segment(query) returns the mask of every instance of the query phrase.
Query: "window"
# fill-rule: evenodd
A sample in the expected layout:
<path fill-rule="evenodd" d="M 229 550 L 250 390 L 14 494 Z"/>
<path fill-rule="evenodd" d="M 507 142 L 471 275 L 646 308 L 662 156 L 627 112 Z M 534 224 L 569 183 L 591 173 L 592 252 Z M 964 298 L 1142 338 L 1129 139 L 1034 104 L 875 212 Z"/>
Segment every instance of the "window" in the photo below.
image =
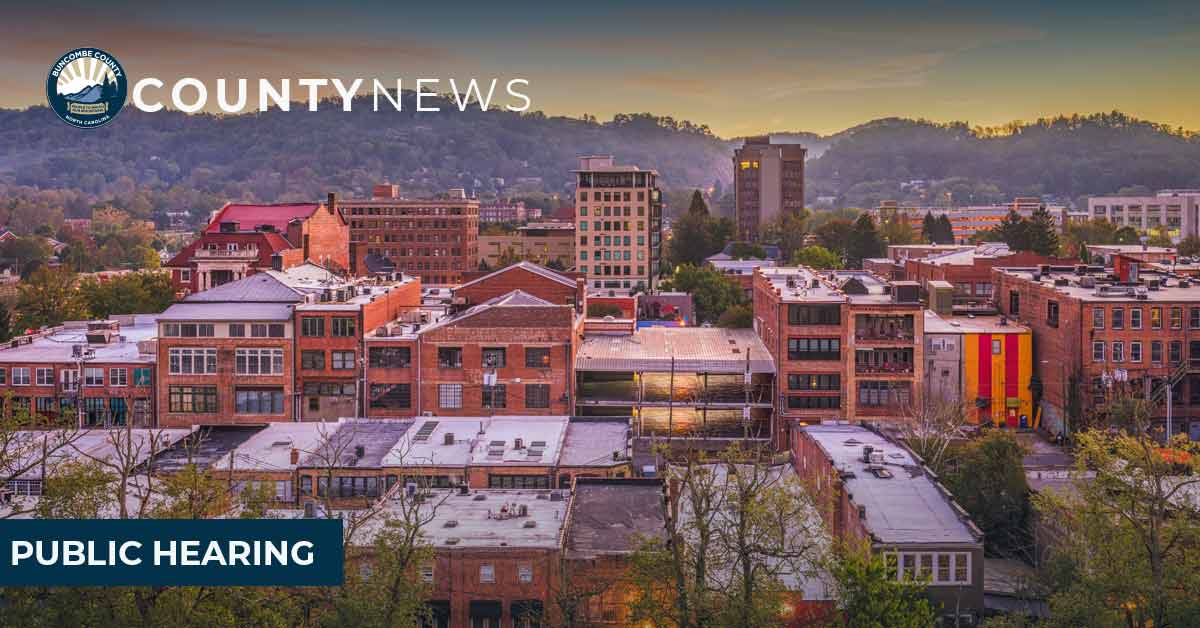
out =
<path fill-rule="evenodd" d="M 438 390 L 439 394 L 439 407 L 449 409 L 462 408 L 462 403 L 463 389 L 462 384 L 439 384 Z"/>
<path fill-rule="evenodd" d="M 1059 305 L 1057 301 L 1047 301 L 1047 323 L 1049 326 L 1057 328 L 1059 324 Z"/>
<path fill-rule="evenodd" d="M 1171 329 L 1182 329 L 1182 307 L 1172 307 L 1170 311 L 1170 325 Z"/>
<path fill-rule="evenodd" d="M 1151 329 L 1162 329 L 1162 307 L 1153 307 L 1151 310 Z"/>
<path fill-rule="evenodd" d="M 230 337 L 245 337 L 246 333 L 245 324 L 241 323 L 231 323 L 228 327 Z"/>
<path fill-rule="evenodd" d="M 550 388 L 549 384 L 527 384 L 525 387 L 525 408 L 550 408 Z"/>
<path fill-rule="evenodd" d="M 1101 341 L 1094 341 L 1092 349 L 1092 358 L 1093 362 L 1104 362 L 1105 358 L 1105 342 Z"/>
<path fill-rule="evenodd" d="M 325 352 L 318 350 L 303 350 L 301 353 L 301 368 L 307 370 L 323 370 L 325 367 Z"/>
<path fill-rule="evenodd" d="M 331 365 L 334 370 L 346 370 L 355 368 L 355 351 L 331 351 Z"/>
<path fill-rule="evenodd" d="M 191 281 L 191 269 L 182 269 L 180 272 L 180 277 L 181 281 L 186 283 Z"/>
<path fill-rule="evenodd" d="M 271 324 L 251 324 L 251 336 L 258 338 L 266 337 L 277 338 L 281 338 L 285 337 L 285 326 L 281 323 L 275 323 Z"/>
<path fill-rule="evenodd" d="M 150 386 L 152 383 L 153 375 L 153 369 L 151 368 L 140 367 L 133 369 L 133 386 Z"/>
<path fill-rule="evenodd" d="M 1002 352 L 1002 341 L 999 339 L 992 339 L 992 355 L 1000 355 Z"/>
<path fill-rule="evenodd" d="M 218 411 L 217 396 L 217 390 L 215 386 L 169 386 L 169 411 L 175 413 L 213 413 Z"/>
<path fill-rule="evenodd" d="M 259 348 L 236 349 L 236 373 L 240 375 L 280 375 L 284 374 L 283 349 Z"/>
<path fill-rule="evenodd" d="M 1129 349 L 1129 362 L 1141 363 L 1142 359 L 1142 343 L 1138 341 L 1131 341 Z"/>
<path fill-rule="evenodd" d="M 788 360 L 840 360 L 840 338 L 788 338 Z"/>
<path fill-rule="evenodd" d="M 482 386 L 482 406 L 489 408 L 506 408 L 506 385 L 501 384 L 490 386 Z"/>
<path fill-rule="evenodd" d="M 411 384 L 370 384 L 370 407 L 382 409 L 399 409 L 410 408 L 412 404 L 411 397 Z"/>
<path fill-rule="evenodd" d="M 368 360 L 369 358 L 369 366 L 373 368 L 408 368 L 411 364 L 411 352 L 409 347 L 374 347 L 369 349 Z"/>
<path fill-rule="evenodd" d="M 530 347 L 525 349 L 525 366 L 528 368 L 549 368 L 551 359 L 551 348 L 534 348 Z"/>
<path fill-rule="evenodd" d="M 128 370 L 125 368 L 109 368 L 109 386 L 128 386 Z"/>
<path fill-rule="evenodd" d="M 1020 311 L 1020 296 L 1018 291 L 1014 290 L 1010 290 L 1009 295 L 1009 305 L 1010 315 L 1015 316 L 1019 315 Z"/>
<path fill-rule="evenodd" d="M 549 489 L 549 476 L 545 475 L 501 475 L 491 474 L 489 477 L 489 488 L 500 489 Z"/>
<path fill-rule="evenodd" d="M 1113 362 L 1124 362 L 1124 343 L 1121 341 L 1114 341 L 1112 344 L 1112 358 Z"/>
<path fill-rule="evenodd" d="M 303 394 L 307 396 L 338 396 L 351 397 L 355 395 L 355 384 L 351 382 L 350 383 L 328 382 L 309 382 L 304 384 L 303 389 Z"/>
<path fill-rule="evenodd" d="M 0 385 L 6 384 L 7 383 L 6 370 L 7 369 L 1 368 L 0 369 Z"/>
<path fill-rule="evenodd" d="M 438 364 L 439 368 L 462 368 L 462 349 L 459 347 L 438 347 Z"/>
<path fill-rule="evenodd" d="M 104 385 L 104 369 L 96 367 L 88 367 L 84 369 L 84 385 L 87 387 L 99 387 Z"/>
<path fill-rule="evenodd" d="M 970 554 L 963 552 L 947 552 L 931 553 L 901 552 L 898 557 L 894 554 L 885 557 L 888 568 L 889 576 L 903 581 L 912 580 L 927 580 L 934 585 L 967 585 L 971 584 L 970 571 Z"/>
<path fill-rule="evenodd" d="M 1182 361 L 1182 342 L 1178 341 L 1171 341 L 1169 345 L 1169 363 L 1172 365 L 1179 365 Z"/>
<path fill-rule="evenodd" d="M 788 374 L 788 388 L 791 390 L 840 390 L 840 374 Z"/>
<path fill-rule="evenodd" d="M 80 371 L 74 370 L 63 370 L 59 372 L 60 380 L 60 385 L 62 390 L 66 392 L 74 391 L 78 389 Z"/>
<path fill-rule="evenodd" d="M 495 583 L 495 570 L 494 565 L 488 564 L 480 565 L 479 578 L 481 583 Z"/>
<path fill-rule="evenodd" d="M 812 305 L 788 304 L 788 325 L 841 325 L 840 305 Z"/>
<path fill-rule="evenodd" d="M 533 579 L 533 571 L 531 565 L 518 565 L 518 578 L 521 583 L 531 583 Z"/>
<path fill-rule="evenodd" d="M 1105 325 L 1105 313 L 1103 308 L 1097 307 L 1092 309 L 1093 317 L 1093 328 L 1098 329 L 1104 329 Z"/>
<path fill-rule="evenodd" d="M 1125 312 L 1123 308 L 1113 308 L 1112 313 L 1112 329 L 1119 330 L 1124 328 L 1124 314 Z"/>
<path fill-rule="evenodd" d="M 46 415 L 54 413 L 56 410 L 56 405 L 54 402 L 54 398 L 50 397 L 38 397 L 35 401 L 35 406 L 36 410 L 39 414 Z"/>
<path fill-rule="evenodd" d="M 216 374 L 216 360 L 217 352 L 215 348 L 170 348 L 169 353 L 169 373 L 173 375 L 182 374 Z"/>
<path fill-rule="evenodd" d="M 301 334 L 305 337 L 322 337 L 325 335 L 324 330 L 324 318 L 320 317 L 303 317 L 301 320 Z"/>
<path fill-rule="evenodd" d="M 503 348 L 482 348 L 482 367 L 487 368 L 503 368 L 506 364 L 506 350 Z"/>
<path fill-rule="evenodd" d="M 214 325 L 210 323 L 165 323 L 163 326 L 163 335 L 174 337 L 213 337 L 215 334 L 214 329 Z"/>
<path fill-rule="evenodd" d="M 1161 364 L 1163 359 L 1163 346 L 1161 341 L 1151 341 L 1151 362 L 1154 364 Z"/>
<path fill-rule="evenodd" d="M 1142 308 L 1131 308 L 1129 312 L 1130 316 L 1130 328 L 1133 329 L 1138 330 L 1142 329 Z"/>
<path fill-rule="evenodd" d="M 54 370 L 51 368 L 37 368 L 35 372 L 36 381 L 36 385 L 41 386 L 54 386 Z"/>
<path fill-rule="evenodd" d="M 789 409 L 836 409 L 841 407 L 840 396 L 789 396 L 787 403 Z"/>
<path fill-rule="evenodd" d="M 433 582 L 434 574 L 434 566 L 431 564 L 425 564 L 421 566 L 420 571 L 421 580 L 424 582 L 429 583 Z"/>
<path fill-rule="evenodd" d="M 30 385 L 30 377 L 31 369 L 27 367 L 14 367 L 12 370 L 12 385 L 17 386 L 26 386 Z"/>
<path fill-rule="evenodd" d="M 1194 330 L 1196 329 L 1200 329 L 1200 308 L 1193 307 L 1189 309 L 1189 328 Z"/>
<path fill-rule="evenodd" d="M 331 323 L 333 337 L 352 337 L 356 335 L 356 319 L 349 317 L 333 317 Z"/>
<path fill-rule="evenodd" d="M 241 414 L 283 414 L 283 388 L 246 389 L 239 387 L 236 391 L 236 413 Z"/>

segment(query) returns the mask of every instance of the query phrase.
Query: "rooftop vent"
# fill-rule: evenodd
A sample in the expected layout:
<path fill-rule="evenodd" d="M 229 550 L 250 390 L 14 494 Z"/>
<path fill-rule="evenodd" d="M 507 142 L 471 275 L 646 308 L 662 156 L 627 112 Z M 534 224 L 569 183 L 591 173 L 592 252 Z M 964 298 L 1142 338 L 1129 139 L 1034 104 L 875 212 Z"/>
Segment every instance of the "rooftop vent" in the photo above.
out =
<path fill-rule="evenodd" d="M 443 527 L 448 528 L 454 528 L 458 527 L 459 523 L 456 519 L 451 519 L 444 522 Z"/>
<path fill-rule="evenodd" d="M 523 528 L 529 529 L 537 527 L 536 526 L 536 520 L 528 520 L 523 523 Z"/>

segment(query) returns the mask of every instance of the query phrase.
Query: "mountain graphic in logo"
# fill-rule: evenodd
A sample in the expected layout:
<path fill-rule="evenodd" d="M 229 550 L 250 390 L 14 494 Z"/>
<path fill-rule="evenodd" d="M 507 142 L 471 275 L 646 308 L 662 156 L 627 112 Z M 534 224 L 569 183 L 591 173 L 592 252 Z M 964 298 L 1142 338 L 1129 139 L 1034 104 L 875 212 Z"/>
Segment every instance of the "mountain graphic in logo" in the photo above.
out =
<path fill-rule="evenodd" d="M 80 48 L 63 55 L 52 67 L 47 80 L 47 99 L 53 110 L 67 123 L 80 128 L 94 128 L 106 124 L 118 113 L 125 103 L 127 88 L 127 80 L 122 67 L 116 59 L 103 50 L 92 48 Z"/>

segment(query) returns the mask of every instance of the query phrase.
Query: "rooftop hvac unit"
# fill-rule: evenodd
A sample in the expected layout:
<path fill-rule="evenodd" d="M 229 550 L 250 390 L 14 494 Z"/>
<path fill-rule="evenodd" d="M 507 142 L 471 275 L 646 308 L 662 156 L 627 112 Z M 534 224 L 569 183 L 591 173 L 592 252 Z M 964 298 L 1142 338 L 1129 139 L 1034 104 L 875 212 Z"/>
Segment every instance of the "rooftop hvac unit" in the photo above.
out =
<path fill-rule="evenodd" d="M 455 444 L 455 436 L 453 432 L 446 432 L 444 435 L 444 445 L 450 446 Z"/>
<path fill-rule="evenodd" d="M 360 459 L 365 456 L 365 446 L 359 445 L 354 448 L 355 457 Z"/>

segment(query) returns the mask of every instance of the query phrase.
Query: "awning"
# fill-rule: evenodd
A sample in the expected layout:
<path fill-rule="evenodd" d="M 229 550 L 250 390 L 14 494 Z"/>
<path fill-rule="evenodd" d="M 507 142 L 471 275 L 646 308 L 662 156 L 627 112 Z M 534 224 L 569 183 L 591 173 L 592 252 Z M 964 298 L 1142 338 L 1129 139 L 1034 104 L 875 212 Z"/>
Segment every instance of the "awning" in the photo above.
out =
<path fill-rule="evenodd" d="M 540 600 L 516 600 L 511 603 L 511 615 L 514 620 L 525 618 L 534 618 L 541 619 L 543 612 L 543 602 Z"/>
<path fill-rule="evenodd" d="M 503 606 L 500 601 L 488 600 L 473 600 L 469 602 L 469 613 L 472 618 L 493 618 L 499 620 L 503 614 Z"/>

